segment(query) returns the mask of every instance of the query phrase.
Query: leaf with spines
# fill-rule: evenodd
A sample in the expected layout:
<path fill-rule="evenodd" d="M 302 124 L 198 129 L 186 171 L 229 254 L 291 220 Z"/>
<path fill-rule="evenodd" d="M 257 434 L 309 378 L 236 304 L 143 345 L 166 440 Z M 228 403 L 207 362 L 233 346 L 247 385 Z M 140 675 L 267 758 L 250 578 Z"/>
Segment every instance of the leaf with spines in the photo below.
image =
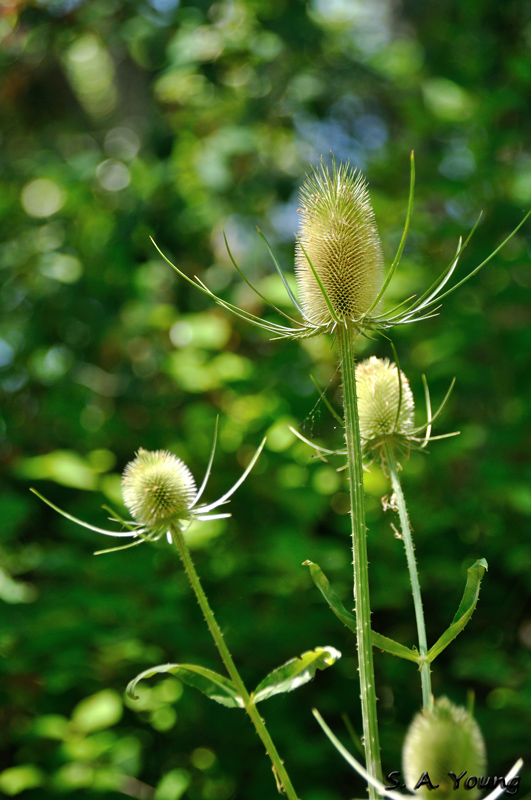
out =
<path fill-rule="evenodd" d="M 139 682 L 160 673 L 169 673 L 175 675 L 184 683 L 197 689 L 211 699 L 227 707 L 236 708 L 244 708 L 244 703 L 233 682 L 229 679 L 209 669 L 195 665 L 169 663 L 162 665 L 156 666 L 144 671 L 135 677 L 127 686 L 126 693 L 132 699 L 137 699 L 135 692 L 136 687 Z"/>
<path fill-rule="evenodd" d="M 486 560 L 482 558 L 476 561 L 467 571 L 468 575 L 464 593 L 458 609 L 450 626 L 430 649 L 427 654 L 427 658 L 431 662 L 437 657 L 464 628 L 470 619 L 474 611 L 478 601 L 481 582 L 485 572 L 488 570 L 488 565 Z"/>
<path fill-rule="evenodd" d="M 267 675 L 251 695 L 252 702 L 257 703 L 278 694 L 292 691 L 313 679 L 317 671 L 326 669 L 331 666 L 341 657 L 341 653 L 333 647 L 326 646 L 316 648 L 290 660 Z"/>
<path fill-rule="evenodd" d="M 339 598 L 331 586 L 326 576 L 318 565 L 310 561 L 305 561 L 302 565 L 309 566 L 311 576 L 316 586 L 320 591 L 333 612 L 343 624 L 356 634 L 356 619 L 354 615 L 346 610 Z M 373 647 L 376 647 L 391 654 L 419 664 L 419 657 L 417 652 L 389 638 L 375 632 L 371 630 L 371 638 Z"/>

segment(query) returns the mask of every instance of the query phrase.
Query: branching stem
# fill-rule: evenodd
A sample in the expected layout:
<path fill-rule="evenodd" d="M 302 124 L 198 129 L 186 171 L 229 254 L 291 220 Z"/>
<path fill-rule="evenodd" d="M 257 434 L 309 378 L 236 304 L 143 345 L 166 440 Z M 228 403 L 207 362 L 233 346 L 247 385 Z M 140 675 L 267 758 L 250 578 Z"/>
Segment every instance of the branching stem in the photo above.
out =
<path fill-rule="evenodd" d="M 411 584 L 417 628 L 420 655 L 425 656 L 428 650 L 422 599 L 411 529 L 404 496 L 392 447 L 388 446 L 386 450 L 386 457 L 399 516 L 403 541 L 405 549 Z M 430 665 L 427 660 L 422 660 L 420 666 L 423 706 L 431 710 L 433 702 L 431 683 Z"/>
<path fill-rule="evenodd" d="M 355 373 L 355 345 L 356 331 L 348 323 L 346 327 L 338 326 L 338 340 L 341 372 L 342 376 L 346 444 L 350 487 L 353 560 L 357 642 L 363 725 L 363 742 L 365 751 L 367 771 L 376 779 L 381 780 L 381 769 L 371 631 L 371 620 L 365 516 L 362 460 Z M 371 784 L 369 790 L 369 797 L 373 800 L 378 796 L 376 791 Z"/>
<path fill-rule="evenodd" d="M 299 800 L 295 790 L 263 720 L 249 694 L 234 662 L 201 584 L 187 545 L 182 532 L 177 526 L 171 526 L 171 534 L 173 541 L 177 548 L 186 573 L 204 616 L 208 627 L 229 675 L 241 696 L 245 709 L 251 720 L 261 740 L 272 763 L 277 782 L 282 788 L 288 800 Z"/>

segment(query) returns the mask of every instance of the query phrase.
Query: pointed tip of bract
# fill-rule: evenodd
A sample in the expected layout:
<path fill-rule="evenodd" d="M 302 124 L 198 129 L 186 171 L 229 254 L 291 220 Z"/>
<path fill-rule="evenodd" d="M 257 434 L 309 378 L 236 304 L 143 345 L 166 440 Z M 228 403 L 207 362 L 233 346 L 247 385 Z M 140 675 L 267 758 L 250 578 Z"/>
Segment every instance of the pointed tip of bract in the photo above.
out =
<path fill-rule="evenodd" d="M 166 451 L 150 451 L 140 448 L 135 459 L 126 466 L 122 479 L 122 494 L 124 503 L 136 521 L 147 527 L 156 528 L 188 518 L 193 501 L 197 491 L 194 479 L 189 469 L 181 459 Z"/>
<path fill-rule="evenodd" d="M 323 163 L 306 178 L 300 192 L 301 220 L 296 255 L 296 271 L 301 302 L 308 319 L 315 324 L 322 325 L 339 320 L 343 322 L 358 320 L 371 307 L 382 285 L 384 264 L 380 240 L 366 182 L 362 174 L 347 163 L 337 165 L 334 159 L 331 172 Z M 334 317 L 322 292 L 324 288 L 333 311 Z M 322 288 L 315 276 L 314 270 L 322 284 Z"/>

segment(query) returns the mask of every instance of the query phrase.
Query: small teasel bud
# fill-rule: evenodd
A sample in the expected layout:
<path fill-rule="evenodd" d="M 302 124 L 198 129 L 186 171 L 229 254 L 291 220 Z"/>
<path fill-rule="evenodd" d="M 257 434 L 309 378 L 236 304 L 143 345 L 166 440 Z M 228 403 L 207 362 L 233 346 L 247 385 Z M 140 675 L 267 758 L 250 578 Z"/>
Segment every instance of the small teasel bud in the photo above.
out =
<path fill-rule="evenodd" d="M 356 369 L 356 384 L 358 400 L 360 435 L 365 449 L 375 449 L 388 442 L 398 444 L 412 434 L 414 427 L 414 399 L 406 376 L 401 372 L 399 377 L 398 368 L 387 359 L 373 357 L 359 363 Z"/>
<path fill-rule="evenodd" d="M 126 466 L 122 479 L 122 495 L 124 503 L 136 521 L 147 527 L 160 528 L 170 523 L 189 518 L 191 506 L 197 491 L 193 476 L 184 462 L 169 452 L 160 450 L 152 452 L 140 448 L 135 459 Z"/>
<path fill-rule="evenodd" d="M 383 283 L 383 252 L 366 183 L 362 175 L 344 164 L 337 167 L 334 162 L 332 173 L 323 165 L 307 178 L 301 189 L 301 222 L 296 252 L 296 273 L 302 307 L 309 321 L 318 325 L 327 325 L 334 321 L 313 270 L 318 274 L 336 316 L 340 321 L 357 320 L 371 307 Z"/>
<path fill-rule="evenodd" d="M 422 797 L 440 800 L 459 800 L 463 799 L 474 800 L 480 791 L 477 785 L 481 776 L 485 776 L 486 764 L 486 754 L 484 741 L 478 725 L 465 708 L 454 705 L 448 698 L 442 697 L 434 703 L 433 709 L 425 709 L 416 715 L 408 731 L 403 750 L 403 772 L 407 788 Z"/>

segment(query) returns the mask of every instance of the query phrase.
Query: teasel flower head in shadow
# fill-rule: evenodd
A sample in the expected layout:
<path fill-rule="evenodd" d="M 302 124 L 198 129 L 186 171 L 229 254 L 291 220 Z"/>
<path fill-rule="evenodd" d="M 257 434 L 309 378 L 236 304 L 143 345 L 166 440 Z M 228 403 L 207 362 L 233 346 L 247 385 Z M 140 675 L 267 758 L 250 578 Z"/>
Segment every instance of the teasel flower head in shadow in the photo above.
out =
<path fill-rule="evenodd" d="M 385 277 L 383 253 L 366 182 L 361 173 L 347 163 L 338 165 L 334 159 L 330 170 L 323 162 L 305 179 L 300 192 L 300 228 L 296 246 L 295 265 L 299 299 L 294 293 L 284 272 L 264 235 L 258 231 L 273 261 L 298 317 L 287 314 L 268 300 L 247 278 L 235 261 L 226 238 L 225 242 L 231 262 L 240 276 L 263 302 L 284 318 L 283 324 L 255 315 L 216 295 L 197 277 L 191 278 L 174 265 L 153 242 L 161 257 L 183 278 L 223 307 L 246 321 L 271 333 L 274 338 L 306 338 L 325 332 L 334 332 L 339 325 L 371 338 L 375 332 L 384 332 L 396 326 L 415 322 L 434 316 L 440 307 L 441 301 L 473 276 L 492 259 L 517 232 L 530 215 L 531 210 L 519 224 L 487 258 L 453 286 L 447 288 L 461 255 L 468 244 L 479 222 L 480 214 L 465 242 L 460 239 L 454 258 L 427 290 L 419 296 L 410 297 L 388 311 L 381 311 L 383 298 L 400 262 L 405 245 L 413 208 L 415 172 L 412 152 L 409 198 L 404 231 L 395 257 Z"/>
<path fill-rule="evenodd" d="M 462 800 L 466 797 L 475 800 L 481 791 L 477 784 L 478 776 L 484 776 L 486 768 L 486 754 L 485 745 L 479 726 L 470 713 L 463 707 L 456 706 L 447 697 L 441 697 L 435 701 L 432 709 L 424 709 L 415 716 L 408 730 L 403 749 L 403 772 L 407 788 L 422 798 L 432 797 L 432 790 L 427 782 L 418 785 L 423 775 L 427 775 L 432 786 L 439 784 L 436 796 L 443 800 Z M 461 780 L 456 787 L 456 780 L 461 776 Z M 467 784 L 468 776 L 474 776 Z M 475 785 L 471 782 L 475 779 Z"/>
<path fill-rule="evenodd" d="M 449 772 L 454 772 L 457 779 L 465 771 L 460 784 L 461 791 L 468 776 L 481 776 L 485 766 L 485 745 L 479 728 L 469 712 L 452 704 L 447 698 L 441 698 L 435 702 L 433 711 L 424 710 L 415 717 L 407 733 L 403 755 L 407 794 L 395 790 L 368 773 L 364 766 L 352 755 L 332 731 L 316 709 L 312 710 L 313 715 L 334 747 L 356 772 L 375 788 L 379 796 L 391 800 L 411 800 L 415 797 L 439 797 L 444 798 L 476 797 L 470 784 L 463 792 L 455 791 Z M 508 786 L 519 787 L 519 775 L 524 763 L 520 757 L 503 778 L 494 779 L 498 783 L 482 800 L 499 800 Z M 424 785 L 427 795 L 418 789 L 410 790 L 424 777 L 426 772 L 433 784 L 441 782 L 438 777 L 451 782 L 451 792 L 444 792 L 437 788 L 435 795 Z M 444 777 L 439 771 L 440 761 L 433 761 L 435 753 L 456 755 L 456 760 L 452 767 L 444 756 L 443 765 L 448 764 Z M 438 750 L 442 743 L 448 747 Z M 486 789 L 491 782 L 484 781 Z M 456 745 L 462 745 L 461 753 Z M 465 763 L 458 773 L 459 765 Z"/>
<path fill-rule="evenodd" d="M 263 440 L 243 473 L 233 486 L 213 503 L 200 503 L 211 473 L 217 441 L 217 422 L 210 458 L 204 478 L 199 490 L 187 465 L 181 459 L 165 450 L 149 451 L 141 448 L 134 459 L 125 466 L 122 478 L 122 500 L 132 516 L 132 520 L 124 520 L 105 506 L 112 514 L 111 521 L 118 523 L 127 530 L 115 531 L 100 528 L 80 520 L 57 507 L 35 490 L 30 490 L 52 508 L 66 518 L 92 531 L 116 538 L 132 538 L 134 542 L 95 553 L 113 552 L 135 546 L 147 541 L 156 541 L 166 535 L 168 542 L 172 541 L 169 529 L 174 525 L 184 531 L 193 521 L 206 521 L 231 517 L 227 512 L 218 513 L 216 509 L 227 504 L 234 493 L 244 481 L 254 466 L 265 444 Z"/>

